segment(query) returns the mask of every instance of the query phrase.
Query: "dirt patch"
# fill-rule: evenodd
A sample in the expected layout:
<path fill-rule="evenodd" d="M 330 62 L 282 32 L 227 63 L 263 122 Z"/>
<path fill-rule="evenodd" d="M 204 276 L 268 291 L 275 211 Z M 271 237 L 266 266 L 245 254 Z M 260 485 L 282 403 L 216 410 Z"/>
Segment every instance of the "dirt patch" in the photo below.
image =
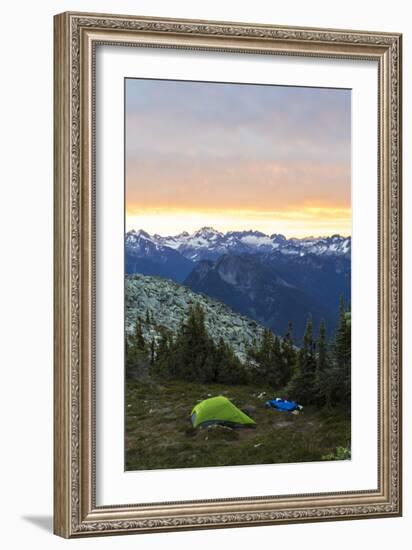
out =
<path fill-rule="evenodd" d="M 280 420 L 273 423 L 273 425 L 274 427 L 279 428 L 286 427 L 290 427 L 291 424 L 290 421 Z"/>

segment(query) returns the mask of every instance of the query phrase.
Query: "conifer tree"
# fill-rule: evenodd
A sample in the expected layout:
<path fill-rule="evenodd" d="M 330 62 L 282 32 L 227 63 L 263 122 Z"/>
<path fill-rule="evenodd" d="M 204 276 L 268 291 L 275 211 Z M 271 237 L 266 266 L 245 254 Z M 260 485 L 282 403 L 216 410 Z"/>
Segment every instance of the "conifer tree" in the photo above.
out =
<path fill-rule="evenodd" d="M 325 321 L 322 319 L 319 326 L 319 332 L 317 360 L 317 369 L 319 373 L 323 373 L 326 369 L 327 365 L 327 356 L 326 333 L 326 328 Z"/>
<path fill-rule="evenodd" d="M 289 382 L 295 372 L 297 355 L 293 340 L 293 325 L 291 321 L 289 321 L 287 330 L 285 335 L 282 340 L 281 345 L 282 369 L 281 378 L 283 386 Z"/>
<path fill-rule="evenodd" d="M 247 373 L 244 367 L 233 351 L 229 344 L 226 343 L 222 337 L 221 337 L 218 344 L 215 349 L 214 370 L 214 381 L 226 384 L 243 384 L 247 382 Z"/>
<path fill-rule="evenodd" d="M 288 397 L 294 400 L 298 400 L 302 404 L 314 404 L 316 400 L 315 385 L 316 362 L 315 353 L 315 343 L 313 337 L 313 327 L 311 315 L 308 319 L 303 340 L 303 345 L 299 350 L 297 356 L 296 370 L 287 388 Z"/>
<path fill-rule="evenodd" d="M 171 361 L 170 352 L 171 344 L 172 342 L 171 337 L 166 329 L 162 328 L 160 332 L 160 338 L 156 350 L 152 371 L 157 375 L 163 377 L 169 377 L 173 376 L 173 366 Z"/>
<path fill-rule="evenodd" d="M 153 367 L 155 360 L 155 341 L 153 337 L 152 338 L 150 344 L 150 363 Z"/>
<path fill-rule="evenodd" d="M 127 334 L 125 334 L 125 358 L 126 374 L 133 365 L 133 358 L 131 352 L 131 346 L 130 346 Z"/>
<path fill-rule="evenodd" d="M 351 325 L 350 312 L 346 310 L 343 297 L 341 295 L 339 309 L 339 322 L 333 347 L 335 384 L 333 397 L 335 402 L 347 408 L 350 407 L 350 387 L 351 365 Z"/>
<path fill-rule="evenodd" d="M 260 342 L 249 350 L 249 356 L 257 365 L 255 376 L 256 382 L 269 384 L 275 388 L 280 388 L 284 380 L 284 373 L 281 346 L 278 337 L 273 335 L 271 329 L 265 328 L 262 335 Z"/>
<path fill-rule="evenodd" d="M 125 348 L 126 354 L 126 374 L 135 378 L 140 377 L 148 373 L 148 368 L 149 364 L 148 357 L 148 350 L 143 333 L 141 321 L 139 317 L 137 317 L 133 334 L 129 338 L 126 336 Z"/>
<path fill-rule="evenodd" d="M 135 325 L 135 330 L 132 341 L 132 344 L 137 350 L 142 351 L 147 351 L 147 348 L 145 340 L 143 334 L 142 325 L 140 317 L 137 317 Z"/>
<path fill-rule="evenodd" d="M 319 334 L 317 350 L 316 363 L 315 394 L 318 406 L 330 406 L 333 383 L 334 372 L 330 362 L 326 337 L 326 326 L 324 320 L 322 319 L 319 326 Z"/>
<path fill-rule="evenodd" d="M 204 382 L 213 380 L 214 372 L 214 367 L 213 363 L 214 355 L 214 344 L 206 329 L 204 312 L 199 304 L 194 305 L 196 306 L 190 308 L 187 320 L 182 324 L 173 349 L 173 360 L 176 376 L 186 380 L 196 380 Z"/>

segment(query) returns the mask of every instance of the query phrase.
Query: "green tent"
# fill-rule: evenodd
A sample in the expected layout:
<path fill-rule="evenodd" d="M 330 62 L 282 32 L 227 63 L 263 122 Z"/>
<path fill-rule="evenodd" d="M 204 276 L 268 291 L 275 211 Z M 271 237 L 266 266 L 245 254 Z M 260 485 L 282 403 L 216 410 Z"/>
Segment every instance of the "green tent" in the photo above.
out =
<path fill-rule="evenodd" d="M 236 427 L 255 427 L 255 422 L 247 415 L 235 406 L 230 400 L 223 396 L 217 396 L 202 401 L 195 406 L 192 411 L 191 416 L 193 427 L 197 427 L 201 425 L 220 424 Z"/>

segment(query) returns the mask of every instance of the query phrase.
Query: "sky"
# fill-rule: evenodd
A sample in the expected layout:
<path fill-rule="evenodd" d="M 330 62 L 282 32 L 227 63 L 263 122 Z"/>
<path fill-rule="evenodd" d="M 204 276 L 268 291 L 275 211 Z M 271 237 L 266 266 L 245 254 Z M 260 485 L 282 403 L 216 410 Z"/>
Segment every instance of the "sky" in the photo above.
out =
<path fill-rule="evenodd" d="M 126 195 L 126 230 L 139 229 L 162 235 L 174 235 L 185 231 L 192 232 L 203 226 L 211 226 L 220 231 L 257 229 L 268 234 L 281 233 L 289 237 L 315 236 L 336 234 L 351 235 L 351 167 L 350 150 L 351 90 L 337 89 L 161 80 L 125 79 Z"/>

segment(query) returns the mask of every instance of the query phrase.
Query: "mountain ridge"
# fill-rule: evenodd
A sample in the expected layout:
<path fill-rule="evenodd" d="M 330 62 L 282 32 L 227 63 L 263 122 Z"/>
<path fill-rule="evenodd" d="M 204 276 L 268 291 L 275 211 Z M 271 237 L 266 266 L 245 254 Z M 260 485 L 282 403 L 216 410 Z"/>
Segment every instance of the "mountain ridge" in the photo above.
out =
<path fill-rule="evenodd" d="M 338 296 L 335 304 L 325 304 L 301 287 L 293 284 L 272 266 L 269 262 L 263 263 L 258 257 L 251 255 L 238 256 L 230 255 L 223 255 L 217 261 L 206 260 L 199 262 L 183 283 L 197 293 L 205 294 L 224 303 L 241 314 L 253 319 L 264 326 L 269 327 L 275 334 L 282 334 L 286 331 L 288 320 L 293 322 L 295 335 L 299 341 L 302 336 L 310 314 L 316 328 L 323 318 L 330 333 L 336 326 L 338 306 Z"/>
<path fill-rule="evenodd" d="M 179 253 L 185 258 L 194 262 L 206 259 L 214 259 L 223 254 L 267 253 L 276 250 L 285 255 L 305 255 L 309 254 L 337 256 L 342 255 L 348 257 L 351 251 L 351 236 L 346 237 L 336 234 L 330 236 L 295 238 L 287 238 L 283 235 L 274 233 L 270 235 L 255 230 L 220 232 L 211 227 L 205 226 L 191 234 L 184 232 L 173 236 L 161 236 L 157 234 L 151 235 L 142 229 L 127 231 L 125 241 L 126 250 L 129 252 L 138 247 L 143 248 L 150 242 L 157 250 L 173 250 Z"/>
<path fill-rule="evenodd" d="M 342 295 L 346 304 L 350 302 L 351 276 L 351 238 L 338 235 L 318 238 L 288 239 L 282 234 L 267 235 L 253 230 L 222 233 L 211 227 L 204 227 L 191 234 L 183 232 L 175 236 L 164 237 L 150 234 L 142 230 L 127 232 L 125 239 L 125 266 L 126 274 L 140 273 L 147 276 L 158 276 L 186 285 L 196 292 L 221 301 L 240 314 L 245 315 L 279 334 L 284 334 L 288 320 L 293 321 L 298 339 L 302 336 L 307 319 L 311 314 L 315 325 L 324 318 L 329 335 L 336 327 L 339 300 Z"/>

